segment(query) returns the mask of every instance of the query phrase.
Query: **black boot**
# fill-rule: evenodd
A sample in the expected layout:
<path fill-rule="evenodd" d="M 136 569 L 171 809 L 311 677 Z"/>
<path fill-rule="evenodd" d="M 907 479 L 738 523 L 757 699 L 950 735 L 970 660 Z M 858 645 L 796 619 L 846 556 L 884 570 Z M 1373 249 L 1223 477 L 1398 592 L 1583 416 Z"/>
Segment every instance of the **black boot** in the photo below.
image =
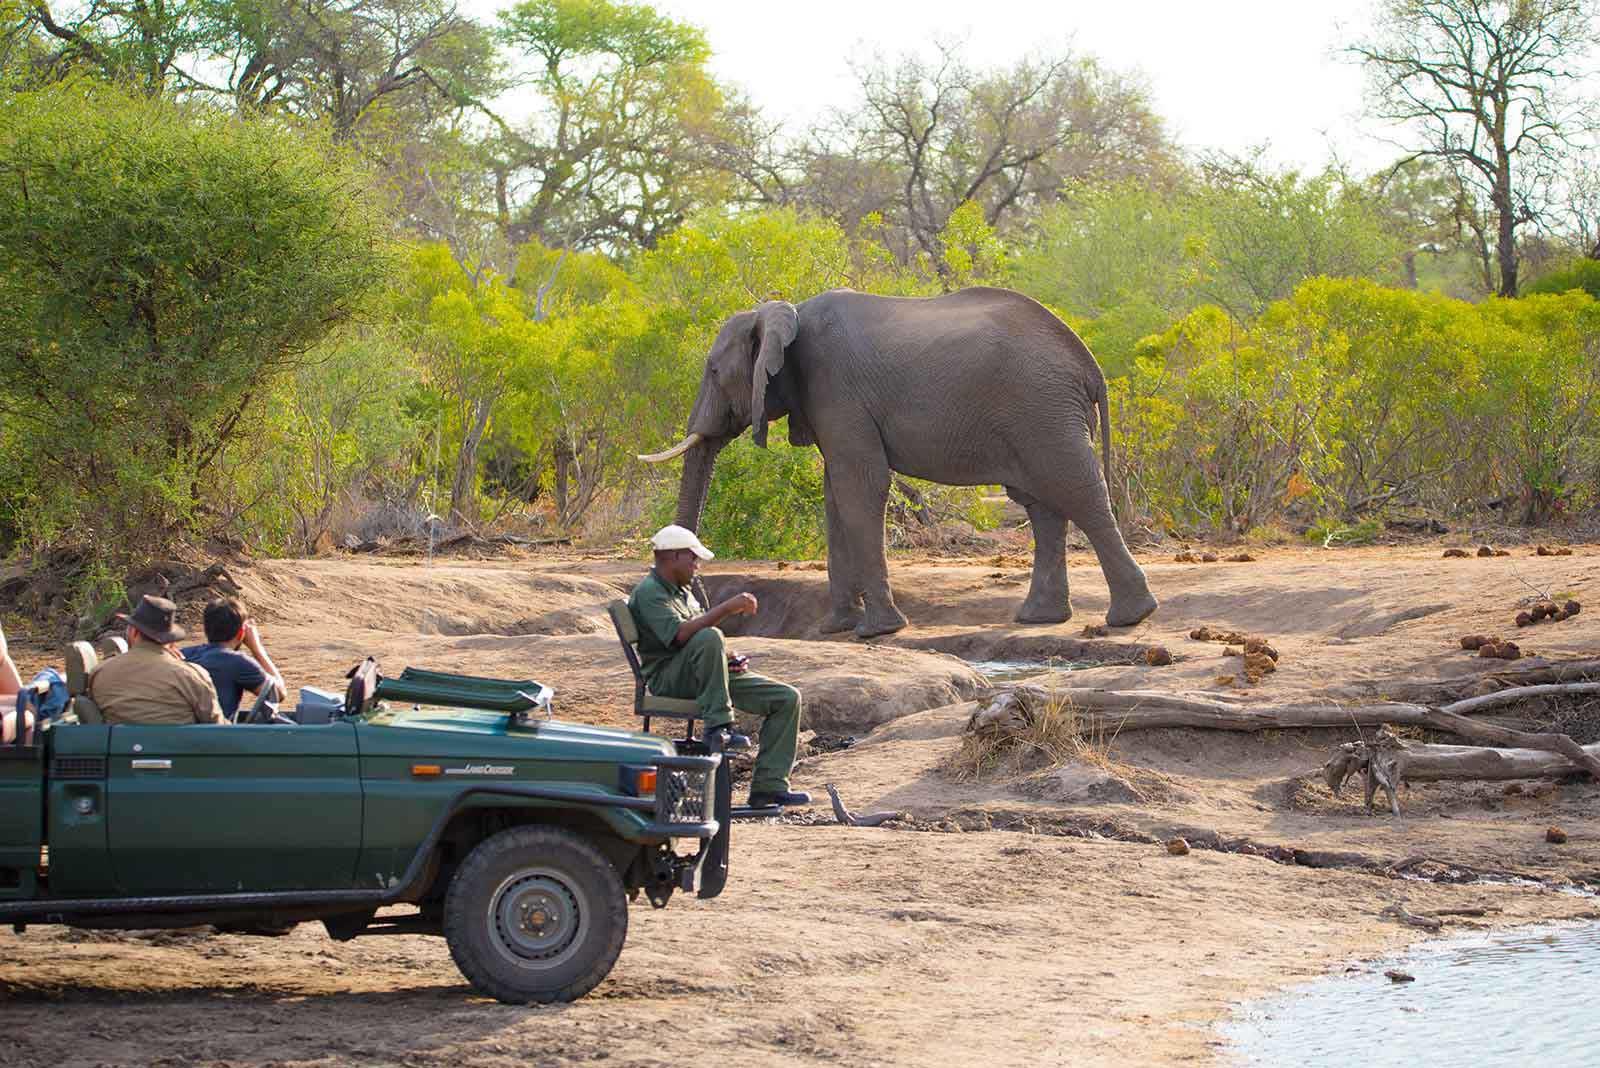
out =
<path fill-rule="evenodd" d="M 737 752 L 748 750 L 752 744 L 748 736 L 738 732 L 732 724 L 726 724 L 706 729 L 701 739 L 712 751 Z"/>
<path fill-rule="evenodd" d="M 782 790 L 784 791 L 753 791 L 749 794 L 748 805 L 751 809 L 774 807 L 785 807 L 806 805 L 811 803 L 811 794 L 801 791 Z"/>

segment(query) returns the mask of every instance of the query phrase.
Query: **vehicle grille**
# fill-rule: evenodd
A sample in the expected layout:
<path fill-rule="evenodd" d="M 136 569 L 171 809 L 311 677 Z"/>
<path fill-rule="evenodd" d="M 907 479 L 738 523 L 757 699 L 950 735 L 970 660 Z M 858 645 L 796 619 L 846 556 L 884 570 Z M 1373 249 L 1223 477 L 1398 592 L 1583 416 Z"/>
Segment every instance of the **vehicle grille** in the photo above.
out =
<path fill-rule="evenodd" d="M 51 777 L 57 779 L 104 779 L 107 774 L 107 759 L 99 756 L 55 756 L 51 766 Z"/>
<path fill-rule="evenodd" d="M 657 821 L 671 823 L 703 823 L 709 819 L 708 786 L 710 775 L 706 770 L 672 770 L 662 769 L 657 782 Z"/>

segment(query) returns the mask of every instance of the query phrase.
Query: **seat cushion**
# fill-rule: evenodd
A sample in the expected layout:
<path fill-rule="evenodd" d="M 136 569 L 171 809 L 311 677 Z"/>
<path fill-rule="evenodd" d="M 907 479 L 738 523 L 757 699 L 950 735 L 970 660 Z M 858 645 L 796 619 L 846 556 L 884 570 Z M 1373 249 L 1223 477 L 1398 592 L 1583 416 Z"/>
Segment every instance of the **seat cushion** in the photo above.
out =
<path fill-rule="evenodd" d="M 659 696 L 647 693 L 643 699 L 642 706 L 639 710 L 641 715 L 656 715 L 674 717 L 698 718 L 700 714 L 699 707 L 695 700 Z"/>

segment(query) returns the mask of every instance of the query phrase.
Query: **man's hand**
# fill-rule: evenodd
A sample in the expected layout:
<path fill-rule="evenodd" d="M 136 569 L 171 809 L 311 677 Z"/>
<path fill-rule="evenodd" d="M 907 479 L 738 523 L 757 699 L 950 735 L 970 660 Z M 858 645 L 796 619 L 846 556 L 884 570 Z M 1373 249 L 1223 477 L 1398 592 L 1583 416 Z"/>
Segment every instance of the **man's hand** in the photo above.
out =
<path fill-rule="evenodd" d="M 727 617 L 737 615 L 754 615 L 758 609 L 758 602 L 754 595 L 747 592 L 743 592 L 721 602 L 695 618 L 684 621 L 679 627 L 674 637 L 674 644 L 680 646 L 686 644 L 696 633 L 705 628 L 719 625 Z"/>
<path fill-rule="evenodd" d="M 756 597 L 748 592 L 743 592 L 724 601 L 718 607 L 718 611 L 725 615 L 754 615 L 758 610 L 758 602 Z"/>
<path fill-rule="evenodd" d="M 254 621 L 246 621 L 243 627 L 242 644 L 253 653 L 257 653 L 261 647 L 261 641 L 259 631 Z"/>

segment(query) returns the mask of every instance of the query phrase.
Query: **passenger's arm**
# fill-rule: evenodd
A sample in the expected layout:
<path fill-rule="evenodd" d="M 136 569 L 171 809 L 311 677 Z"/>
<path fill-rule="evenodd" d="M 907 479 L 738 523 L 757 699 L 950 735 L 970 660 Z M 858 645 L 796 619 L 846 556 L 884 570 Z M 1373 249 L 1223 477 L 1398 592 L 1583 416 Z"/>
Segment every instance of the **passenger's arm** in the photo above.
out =
<path fill-rule="evenodd" d="M 19 672 L 9 655 L 8 644 L 2 628 L 0 628 L 0 696 L 8 696 L 16 694 L 22 689 L 23 682 Z"/>
<path fill-rule="evenodd" d="M 244 643 L 267 677 L 266 682 L 274 687 L 276 694 L 276 700 L 287 700 L 287 689 L 280 673 L 266 651 L 255 622 L 246 622 L 244 629 Z"/>
<path fill-rule="evenodd" d="M 702 614 L 680 624 L 674 637 L 673 644 L 679 646 L 686 644 L 696 633 L 709 627 L 717 626 L 728 617 L 741 614 L 753 615 L 757 611 L 758 603 L 754 595 L 747 592 L 743 592 L 725 600 Z"/>

